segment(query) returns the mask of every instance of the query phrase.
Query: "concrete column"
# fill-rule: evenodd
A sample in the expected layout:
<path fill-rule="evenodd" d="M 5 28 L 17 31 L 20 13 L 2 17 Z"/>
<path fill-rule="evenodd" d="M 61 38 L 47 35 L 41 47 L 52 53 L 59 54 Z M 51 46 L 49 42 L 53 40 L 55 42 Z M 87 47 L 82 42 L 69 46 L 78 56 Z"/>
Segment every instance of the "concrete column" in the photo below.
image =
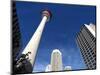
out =
<path fill-rule="evenodd" d="M 44 28 L 46 23 L 49 19 L 50 15 L 50 12 L 49 12 L 46 10 L 42 12 L 42 15 L 43 17 L 38 27 L 32 37 L 23 51 L 22 54 L 27 54 L 25 53 L 31 52 L 31 54 L 29 54 L 29 58 L 32 65 L 33 66 L 35 59 L 35 58 L 37 51 L 40 41 L 42 34 Z"/>

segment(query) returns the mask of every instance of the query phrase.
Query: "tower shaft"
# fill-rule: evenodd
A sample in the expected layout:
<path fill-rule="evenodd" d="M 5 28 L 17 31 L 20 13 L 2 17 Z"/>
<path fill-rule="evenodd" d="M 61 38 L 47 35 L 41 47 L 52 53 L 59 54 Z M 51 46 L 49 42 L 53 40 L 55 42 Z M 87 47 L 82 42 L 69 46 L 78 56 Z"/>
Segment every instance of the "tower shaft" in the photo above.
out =
<path fill-rule="evenodd" d="M 25 48 L 22 53 L 23 54 L 27 54 L 25 53 L 31 52 L 31 54 L 29 56 L 30 62 L 32 65 L 33 66 L 36 54 L 39 44 L 41 37 L 45 24 L 47 20 L 47 16 L 43 16 L 42 20 L 39 25 L 37 29 L 30 40 Z"/>

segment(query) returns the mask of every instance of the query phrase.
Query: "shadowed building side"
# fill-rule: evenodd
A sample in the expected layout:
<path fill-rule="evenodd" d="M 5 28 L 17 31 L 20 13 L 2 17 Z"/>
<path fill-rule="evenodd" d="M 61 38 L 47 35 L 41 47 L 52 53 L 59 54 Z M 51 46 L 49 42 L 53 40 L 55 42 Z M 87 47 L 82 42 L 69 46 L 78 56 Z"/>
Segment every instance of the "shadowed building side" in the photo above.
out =
<path fill-rule="evenodd" d="M 15 65 L 16 67 L 16 62 L 17 62 L 16 58 L 18 55 L 20 51 L 21 47 L 21 35 L 20 31 L 18 18 L 16 8 L 16 2 L 14 1 L 12 1 L 12 11 L 11 9 L 12 13 L 12 27 L 11 25 L 12 29 L 12 65 L 13 63 L 12 68 L 12 73 L 16 73 L 15 74 L 17 73 L 16 69 Z"/>
<path fill-rule="evenodd" d="M 18 18 L 16 6 L 16 1 L 12 1 L 12 60 L 13 58 L 12 64 L 13 62 L 12 73 L 15 74 L 28 73 L 32 73 L 32 67 L 30 63 L 27 59 L 24 59 L 24 61 L 19 63 L 21 65 L 18 66 L 17 64 L 19 60 L 20 59 L 16 59 L 19 54 L 21 47 L 22 43 L 21 42 L 21 35 L 19 23 Z"/>
<path fill-rule="evenodd" d="M 12 3 L 12 52 L 14 59 L 16 58 L 19 53 L 21 46 L 21 35 L 19 25 L 19 23 L 16 10 L 16 4 L 14 0 Z"/>

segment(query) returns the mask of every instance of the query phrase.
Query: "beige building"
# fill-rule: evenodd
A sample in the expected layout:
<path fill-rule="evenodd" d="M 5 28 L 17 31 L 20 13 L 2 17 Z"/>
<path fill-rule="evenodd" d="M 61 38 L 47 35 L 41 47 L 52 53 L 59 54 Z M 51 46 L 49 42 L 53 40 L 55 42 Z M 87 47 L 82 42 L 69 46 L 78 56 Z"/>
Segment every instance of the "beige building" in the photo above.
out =
<path fill-rule="evenodd" d="M 57 49 L 53 50 L 53 51 L 51 55 L 51 70 L 54 71 L 61 71 L 63 68 L 62 60 L 62 56 L 61 52 Z"/>

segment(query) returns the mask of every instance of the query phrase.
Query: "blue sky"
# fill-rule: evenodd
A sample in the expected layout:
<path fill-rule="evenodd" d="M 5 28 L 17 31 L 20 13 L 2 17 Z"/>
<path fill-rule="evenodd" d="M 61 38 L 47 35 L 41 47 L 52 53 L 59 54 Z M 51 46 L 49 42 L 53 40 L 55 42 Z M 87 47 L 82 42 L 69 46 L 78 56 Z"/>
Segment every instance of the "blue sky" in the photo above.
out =
<path fill-rule="evenodd" d="M 79 5 L 61 4 L 57 4 L 45 3 L 27 2 L 22 2 L 17 1 L 16 3 L 17 11 L 19 22 L 22 38 L 22 47 L 21 52 L 24 49 L 27 44 L 34 33 L 40 22 L 42 18 L 41 10 L 47 9 L 51 11 L 52 13 L 52 17 L 49 22 L 47 22 L 43 32 L 39 47 L 37 53 L 36 60 L 35 62 L 33 71 L 36 72 L 41 72 L 45 71 L 46 66 L 49 64 L 50 64 L 50 60 L 51 54 L 53 49 L 59 49 L 62 53 L 63 65 L 64 67 L 68 65 L 70 65 L 71 66 L 73 70 L 84 69 L 86 69 L 86 67 L 82 58 L 80 51 L 81 50 L 77 47 L 75 39 L 76 38 L 76 34 L 80 31 L 80 29 L 83 24 L 87 24 L 91 23 L 96 24 L 96 10 L 95 6 L 85 6 Z"/>

